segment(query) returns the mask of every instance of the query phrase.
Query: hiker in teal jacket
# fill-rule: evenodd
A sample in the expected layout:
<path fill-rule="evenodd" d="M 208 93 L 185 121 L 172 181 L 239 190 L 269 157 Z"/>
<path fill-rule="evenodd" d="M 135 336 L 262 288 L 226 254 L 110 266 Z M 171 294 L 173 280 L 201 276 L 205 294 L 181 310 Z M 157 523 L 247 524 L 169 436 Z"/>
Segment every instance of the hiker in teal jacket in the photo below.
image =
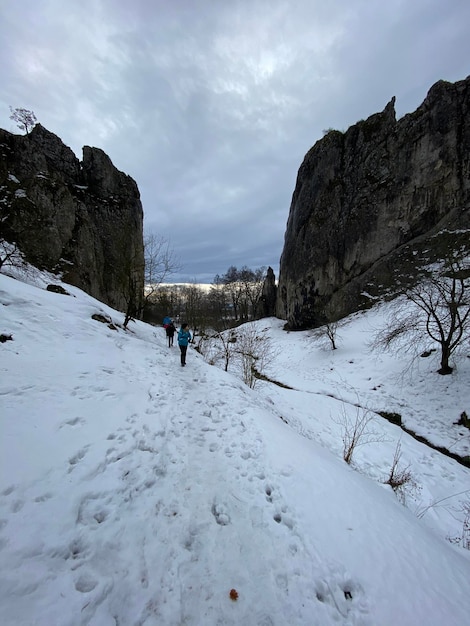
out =
<path fill-rule="evenodd" d="M 183 323 L 178 333 L 178 344 L 180 348 L 181 354 L 181 366 L 186 366 L 186 356 L 188 345 L 192 338 L 192 336 L 189 330 L 189 327 L 187 323 Z"/>

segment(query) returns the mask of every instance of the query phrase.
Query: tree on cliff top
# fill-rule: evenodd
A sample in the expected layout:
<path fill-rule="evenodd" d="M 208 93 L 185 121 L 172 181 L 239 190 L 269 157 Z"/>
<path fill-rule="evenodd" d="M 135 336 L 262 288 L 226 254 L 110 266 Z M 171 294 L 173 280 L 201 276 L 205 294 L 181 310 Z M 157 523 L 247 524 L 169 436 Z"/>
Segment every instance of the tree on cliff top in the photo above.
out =
<path fill-rule="evenodd" d="M 25 131 L 27 136 L 37 123 L 37 119 L 33 111 L 28 110 L 23 108 L 19 108 L 13 109 L 10 105 L 10 110 L 12 114 L 10 117 L 17 125 L 20 129 Z"/>

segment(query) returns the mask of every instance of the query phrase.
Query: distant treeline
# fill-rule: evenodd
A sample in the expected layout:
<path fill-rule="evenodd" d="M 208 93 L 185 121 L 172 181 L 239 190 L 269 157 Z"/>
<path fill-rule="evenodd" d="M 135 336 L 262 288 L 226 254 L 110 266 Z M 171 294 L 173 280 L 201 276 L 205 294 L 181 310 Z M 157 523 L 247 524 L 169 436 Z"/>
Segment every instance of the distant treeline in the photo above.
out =
<path fill-rule="evenodd" d="M 193 328 L 202 333 L 209 329 L 218 330 L 223 330 L 262 316 L 260 304 L 264 280 L 267 268 L 263 267 L 253 270 L 246 266 L 239 269 L 232 265 L 224 275 L 217 274 L 209 288 L 205 285 L 191 284 L 160 284 L 148 297 L 144 311 L 144 320 L 156 324 L 161 324 L 164 317 L 169 316 L 178 322 L 185 320 Z"/>

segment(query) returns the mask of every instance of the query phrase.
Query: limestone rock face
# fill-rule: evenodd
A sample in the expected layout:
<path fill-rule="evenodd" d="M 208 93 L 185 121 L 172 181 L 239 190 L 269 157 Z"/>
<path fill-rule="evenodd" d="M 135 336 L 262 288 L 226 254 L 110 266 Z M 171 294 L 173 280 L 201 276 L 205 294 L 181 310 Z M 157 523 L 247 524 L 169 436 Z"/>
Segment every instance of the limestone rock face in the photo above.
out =
<path fill-rule="evenodd" d="M 470 184 L 470 77 L 454 84 L 440 81 L 431 88 L 424 102 L 415 112 L 396 120 L 393 98 L 383 111 L 355 124 L 345 132 L 331 131 L 311 148 L 300 167 L 290 209 L 281 259 L 276 314 L 294 329 L 313 327 L 325 321 L 342 317 L 365 306 L 364 291 L 380 286 L 375 282 L 391 280 L 393 260 L 402 249 L 445 228 L 469 228 Z"/>
<path fill-rule="evenodd" d="M 130 289 L 142 292 L 144 276 L 143 229 L 143 214 L 139 191 L 134 180 L 116 169 L 107 155 L 99 148 L 83 147 L 83 162 L 79 161 L 71 150 L 56 136 L 37 124 L 28 136 L 19 136 L 0 129 L 0 212 L 2 219 L 0 236 L 17 244 L 29 261 L 38 266 L 62 274 L 64 280 L 117 309 L 126 310 Z"/>
<path fill-rule="evenodd" d="M 277 288 L 275 280 L 275 275 L 272 268 L 269 266 L 263 284 L 259 307 L 259 313 L 260 317 L 268 317 L 275 316 Z"/>

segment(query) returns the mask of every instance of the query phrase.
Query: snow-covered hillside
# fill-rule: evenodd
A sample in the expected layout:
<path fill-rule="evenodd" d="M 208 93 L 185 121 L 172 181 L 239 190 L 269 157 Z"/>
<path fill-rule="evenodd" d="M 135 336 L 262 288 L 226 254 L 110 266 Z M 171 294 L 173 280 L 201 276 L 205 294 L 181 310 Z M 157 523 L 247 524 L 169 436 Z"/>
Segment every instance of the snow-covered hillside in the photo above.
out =
<path fill-rule="evenodd" d="M 438 377 L 431 359 L 423 359 L 421 370 L 400 378 L 404 362 L 368 352 L 367 341 L 386 308 L 351 317 L 337 351 L 324 350 L 311 333 L 284 333 L 280 320 L 260 320 L 258 327 L 280 349 L 267 374 L 293 390 L 260 380 L 252 391 L 235 376 L 208 364 L 190 348 L 185 369 L 180 366 L 177 346 L 168 349 L 163 329 L 132 322 L 128 332 L 91 318 L 96 312 L 110 317 L 117 326 L 123 316 L 67 284 L 68 296 L 44 290 L 49 277 L 38 275 L 28 283 L 0 274 L 0 333 L 13 338 L 0 344 L 0 557 L 1 561 L 0 610 L 2 626 L 173 626 L 186 625 L 301 626 L 465 626 L 470 616 L 470 551 L 464 549 L 464 505 L 470 501 L 470 469 L 416 441 L 382 418 L 374 416 L 372 442 L 357 449 L 351 466 L 342 461 L 342 428 L 362 410 L 399 412 L 406 426 L 463 455 L 469 453 L 469 431 L 453 424 L 464 410 L 470 415 L 470 359 L 463 359 L 452 376 Z M 406 507 L 385 484 L 398 440 L 415 484 L 405 495 Z"/>

